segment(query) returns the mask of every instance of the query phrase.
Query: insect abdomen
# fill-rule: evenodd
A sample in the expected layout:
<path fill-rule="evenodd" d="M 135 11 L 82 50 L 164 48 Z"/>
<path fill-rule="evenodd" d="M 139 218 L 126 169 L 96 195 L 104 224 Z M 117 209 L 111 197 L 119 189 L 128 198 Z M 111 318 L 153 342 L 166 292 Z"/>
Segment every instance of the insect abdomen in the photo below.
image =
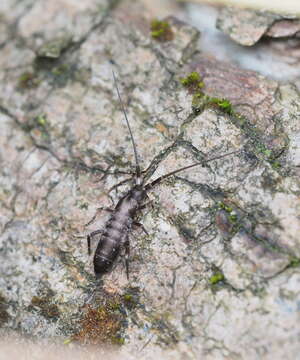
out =
<path fill-rule="evenodd" d="M 114 239 L 108 236 L 110 229 L 107 229 L 107 235 L 103 234 L 99 243 L 96 250 L 94 258 L 94 270 L 96 275 L 99 276 L 109 271 L 112 265 L 118 256 L 120 251 L 121 239 Z"/>
<path fill-rule="evenodd" d="M 108 272 L 119 254 L 121 246 L 123 243 L 125 238 L 127 237 L 128 231 L 130 231 L 132 221 L 131 218 L 122 214 L 123 207 L 121 206 L 119 210 L 115 212 L 106 226 L 106 229 L 101 238 L 96 250 L 94 258 L 94 270 L 96 275 L 100 276 L 105 273 Z"/>
<path fill-rule="evenodd" d="M 130 232 L 135 215 L 139 205 L 145 196 L 145 193 L 140 186 L 136 186 L 125 196 L 119 200 L 115 210 L 112 215 L 107 224 L 104 232 L 101 237 L 94 255 L 94 269 L 96 276 L 100 276 L 103 274 L 108 272 L 119 254 L 121 248 L 128 238 L 128 233 Z"/>

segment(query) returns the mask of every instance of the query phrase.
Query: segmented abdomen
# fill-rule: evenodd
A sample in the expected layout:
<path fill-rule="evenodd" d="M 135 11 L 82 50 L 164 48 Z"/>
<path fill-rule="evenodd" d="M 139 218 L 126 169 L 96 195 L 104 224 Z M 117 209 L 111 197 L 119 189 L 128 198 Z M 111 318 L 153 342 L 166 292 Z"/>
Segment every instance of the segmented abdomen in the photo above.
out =
<path fill-rule="evenodd" d="M 125 216 L 118 211 L 116 211 L 106 225 L 105 230 L 101 237 L 95 252 L 94 261 L 94 270 L 96 275 L 101 275 L 109 271 L 112 265 L 118 256 L 122 245 L 126 240 L 132 224 L 132 220 L 129 215 Z"/>
<path fill-rule="evenodd" d="M 129 191 L 124 197 L 120 199 L 112 215 L 106 225 L 105 230 L 100 239 L 94 257 L 94 266 L 95 274 L 99 276 L 109 271 L 113 263 L 119 254 L 121 246 L 128 240 L 128 233 L 130 232 L 135 215 L 146 195 L 146 193 L 141 185 L 137 185 Z"/>

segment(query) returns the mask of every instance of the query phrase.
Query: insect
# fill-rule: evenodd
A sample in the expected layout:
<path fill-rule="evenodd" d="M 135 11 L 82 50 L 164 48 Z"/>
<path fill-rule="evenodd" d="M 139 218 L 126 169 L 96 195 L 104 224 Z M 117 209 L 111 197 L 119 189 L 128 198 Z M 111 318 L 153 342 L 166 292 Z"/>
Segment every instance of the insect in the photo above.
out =
<path fill-rule="evenodd" d="M 129 279 L 129 262 L 130 248 L 129 235 L 135 225 L 142 228 L 146 234 L 148 234 L 145 228 L 135 220 L 138 212 L 147 206 L 146 199 L 148 198 L 147 193 L 155 186 L 160 183 L 165 179 L 177 173 L 209 162 L 233 154 L 240 152 L 236 151 L 206 160 L 205 162 L 198 162 L 178 169 L 166 174 L 145 185 L 146 175 L 143 177 L 139 163 L 137 149 L 124 105 L 119 90 L 115 73 L 112 71 L 114 82 L 116 88 L 119 101 L 126 123 L 130 136 L 134 154 L 135 164 L 134 184 L 130 190 L 123 196 L 119 200 L 114 209 L 104 208 L 98 210 L 105 210 L 111 213 L 110 217 L 107 222 L 103 230 L 97 230 L 91 233 L 87 237 L 88 253 L 91 254 L 91 240 L 97 235 L 101 234 L 93 259 L 94 269 L 96 277 L 100 277 L 109 271 L 116 260 L 122 248 L 125 248 L 125 262 L 127 278 Z M 115 186 L 125 183 L 123 181 Z"/>

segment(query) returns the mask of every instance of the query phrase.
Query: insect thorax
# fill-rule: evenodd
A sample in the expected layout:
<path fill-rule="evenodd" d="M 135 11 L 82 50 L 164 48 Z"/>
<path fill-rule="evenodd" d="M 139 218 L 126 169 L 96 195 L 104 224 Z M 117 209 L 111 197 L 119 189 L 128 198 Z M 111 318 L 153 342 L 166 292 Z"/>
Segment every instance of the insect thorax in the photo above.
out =
<path fill-rule="evenodd" d="M 133 199 L 134 200 L 140 205 L 141 205 L 141 203 L 146 197 L 146 192 L 143 186 L 144 185 L 135 185 L 131 190 L 129 193 L 129 198 Z"/>

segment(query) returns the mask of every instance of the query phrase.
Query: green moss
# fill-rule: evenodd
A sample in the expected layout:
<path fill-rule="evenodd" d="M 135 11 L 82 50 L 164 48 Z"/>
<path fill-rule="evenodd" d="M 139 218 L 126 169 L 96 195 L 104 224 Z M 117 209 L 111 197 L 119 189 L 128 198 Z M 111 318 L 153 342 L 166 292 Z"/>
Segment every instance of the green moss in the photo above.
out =
<path fill-rule="evenodd" d="M 69 345 L 72 341 L 72 339 L 70 338 L 68 338 L 64 340 L 63 343 L 65 345 Z"/>
<path fill-rule="evenodd" d="M 35 118 L 35 120 L 38 126 L 45 127 L 47 123 L 47 120 L 45 115 L 43 114 L 39 115 Z"/>
<path fill-rule="evenodd" d="M 272 151 L 266 147 L 263 143 L 260 143 L 256 145 L 256 150 L 257 152 L 262 154 L 269 159 L 272 157 Z"/>
<path fill-rule="evenodd" d="M 139 288 L 135 287 L 131 287 L 127 288 L 126 292 L 122 297 L 122 302 L 126 309 L 132 310 L 133 309 L 138 305 L 139 301 Z"/>
<path fill-rule="evenodd" d="M 112 337 L 111 342 L 112 340 L 112 344 L 118 345 L 122 346 L 120 345 L 124 345 L 125 341 L 126 340 L 122 337 L 116 336 L 117 337 Z"/>
<path fill-rule="evenodd" d="M 220 282 L 224 281 L 225 278 L 222 272 L 219 271 L 219 272 L 214 273 L 209 279 L 209 283 L 212 285 L 216 285 L 217 284 Z"/>
<path fill-rule="evenodd" d="M 209 103 L 213 105 L 216 105 L 219 109 L 228 114 L 233 114 L 233 110 L 232 105 L 229 100 L 225 99 L 221 99 L 213 97 L 212 96 L 209 100 Z"/>
<path fill-rule="evenodd" d="M 192 109 L 194 113 L 197 113 L 203 111 L 205 107 L 208 103 L 208 96 L 205 95 L 201 92 L 197 92 L 199 93 L 194 94 L 192 100 Z"/>
<path fill-rule="evenodd" d="M 185 77 L 180 79 L 181 84 L 193 95 L 192 100 L 192 109 L 195 115 L 203 111 L 205 108 L 210 107 L 216 108 L 224 113 L 231 115 L 230 119 L 233 124 L 243 130 L 244 134 L 251 139 L 251 146 L 255 155 L 259 158 L 269 162 L 273 169 L 273 170 L 278 171 L 282 168 L 282 164 L 276 159 L 277 157 L 276 153 L 279 153 L 278 149 L 269 148 L 264 144 L 265 138 L 264 134 L 248 121 L 245 116 L 235 111 L 232 104 L 228 99 L 215 97 L 207 95 L 202 89 L 205 86 L 198 72 L 194 71 Z M 238 217 L 232 213 L 228 218 L 232 222 L 236 222 Z M 287 146 L 287 144 L 282 147 L 283 151 Z"/>
<path fill-rule="evenodd" d="M 167 21 L 163 21 L 156 19 L 155 19 L 151 21 L 150 27 L 151 33 L 150 33 L 152 38 L 158 41 L 163 42 L 169 41 L 173 39 L 174 35 L 170 25 Z"/>
<path fill-rule="evenodd" d="M 279 161 L 275 160 L 271 162 L 271 165 L 274 170 L 279 170 L 281 167 L 281 165 Z"/>
<path fill-rule="evenodd" d="M 229 213 L 231 213 L 233 210 L 233 208 L 227 205 L 223 202 L 220 202 L 219 204 L 219 208 L 224 210 Z"/>
<path fill-rule="evenodd" d="M 188 89 L 190 93 L 192 93 L 196 94 L 200 97 L 201 96 L 203 96 L 203 94 L 201 90 L 204 86 L 204 84 L 199 73 L 194 71 L 189 74 L 184 78 L 181 78 L 180 81 L 183 86 Z"/>
<path fill-rule="evenodd" d="M 199 93 L 194 94 L 192 100 L 192 107 L 193 105 L 196 106 L 200 103 L 199 102 L 203 103 L 203 99 L 204 101 L 206 97 L 202 92 L 197 92 Z"/>
<path fill-rule="evenodd" d="M 28 121 L 23 124 L 22 127 L 24 131 L 29 132 L 30 132 L 35 129 L 39 129 L 43 135 L 48 136 L 48 125 L 47 118 L 45 114 L 40 114 L 34 118 L 28 119 Z"/>
<path fill-rule="evenodd" d="M 224 210 L 227 214 L 227 218 L 230 222 L 230 223 L 234 224 L 238 221 L 238 217 L 233 208 L 222 202 L 220 202 L 218 208 Z M 233 227 L 232 231 L 234 229 Z"/>
<path fill-rule="evenodd" d="M 199 84 L 197 83 L 201 82 L 201 78 L 198 72 L 191 72 L 187 77 L 183 78 L 180 80 L 182 84 L 182 85 L 186 87 L 191 85 L 192 84 Z"/>
<path fill-rule="evenodd" d="M 229 220 L 233 223 L 237 222 L 238 218 L 236 214 L 230 214 L 229 216 Z"/>
<path fill-rule="evenodd" d="M 22 90 L 27 89 L 34 88 L 38 86 L 40 82 L 40 81 L 37 76 L 37 75 L 31 72 L 25 72 L 19 77 L 18 82 L 18 89 Z"/>
<path fill-rule="evenodd" d="M 211 106 L 216 107 L 220 110 L 230 115 L 235 114 L 231 103 L 228 99 L 213 97 L 207 95 L 203 92 L 204 84 L 199 73 L 195 71 L 192 72 L 184 78 L 181 78 L 180 81 L 183 86 L 188 89 L 189 92 L 193 94 L 192 103 L 192 108 L 195 113 L 202 111 L 206 106 Z"/>
<path fill-rule="evenodd" d="M 300 259 L 295 257 L 292 257 L 289 264 L 289 267 L 299 267 L 300 265 Z"/>
<path fill-rule="evenodd" d="M 133 297 L 131 294 L 126 294 L 122 297 L 124 297 L 124 301 L 129 302 L 131 302 Z"/>

